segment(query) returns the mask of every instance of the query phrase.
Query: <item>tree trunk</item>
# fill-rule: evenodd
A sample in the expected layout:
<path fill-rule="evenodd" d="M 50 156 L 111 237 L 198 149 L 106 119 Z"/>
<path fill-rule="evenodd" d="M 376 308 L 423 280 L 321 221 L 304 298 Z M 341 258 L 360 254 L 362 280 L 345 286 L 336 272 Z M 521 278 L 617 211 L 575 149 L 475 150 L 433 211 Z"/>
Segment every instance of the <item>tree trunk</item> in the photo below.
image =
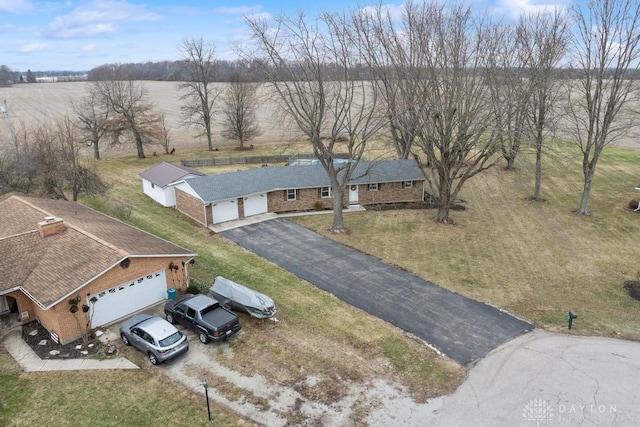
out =
<path fill-rule="evenodd" d="M 100 159 L 100 155 L 98 141 L 99 138 L 96 138 L 96 136 L 94 136 L 93 147 L 94 155 L 94 159 L 98 160 Z"/>
<path fill-rule="evenodd" d="M 144 153 L 143 146 L 143 144 L 141 136 L 138 131 L 134 128 L 133 132 L 134 134 L 136 145 L 138 158 L 142 159 L 146 157 Z"/>
<path fill-rule="evenodd" d="M 595 169 L 587 166 L 584 172 L 584 184 L 583 189 L 579 211 L 575 211 L 577 215 L 589 215 L 588 205 Z"/>
<path fill-rule="evenodd" d="M 507 162 L 506 170 L 515 170 L 515 155 L 514 157 L 510 156 L 505 157 Z"/>
<path fill-rule="evenodd" d="M 345 188 L 340 186 L 336 186 L 332 194 L 333 198 L 333 217 L 332 226 L 330 227 L 330 231 L 337 234 L 346 233 L 347 231 L 344 225 L 343 216 L 343 211 Z"/>
<path fill-rule="evenodd" d="M 536 146 L 536 155 L 535 174 L 535 178 L 534 193 L 532 199 L 538 201 L 539 199 L 540 201 L 542 172 L 541 173 L 542 163 L 542 145 L 541 141 L 537 141 Z"/>
<path fill-rule="evenodd" d="M 449 223 L 449 214 L 451 206 L 451 183 L 447 177 L 442 177 L 441 175 L 440 179 L 441 181 L 439 191 L 438 210 L 436 218 L 437 222 L 445 223 Z"/>

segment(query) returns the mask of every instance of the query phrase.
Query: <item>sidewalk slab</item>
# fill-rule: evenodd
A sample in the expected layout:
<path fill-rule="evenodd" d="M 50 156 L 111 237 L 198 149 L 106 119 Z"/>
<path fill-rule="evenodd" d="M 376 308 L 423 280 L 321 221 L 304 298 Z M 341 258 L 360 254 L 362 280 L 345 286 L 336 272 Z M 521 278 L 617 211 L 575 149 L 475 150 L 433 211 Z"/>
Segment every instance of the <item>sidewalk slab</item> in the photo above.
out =
<path fill-rule="evenodd" d="M 21 367 L 26 372 L 68 371 L 91 370 L 120 369 L 139 369 L 139 367 L 125 358 L 120 357 L 116 358 L 100 360 L 94 359 L 52 359 L 44 360 L 39 358 L 36 354 L 22 339 L 19 330 L 9 334 L 4 340 L 3 344 L 9 353 Z"/>

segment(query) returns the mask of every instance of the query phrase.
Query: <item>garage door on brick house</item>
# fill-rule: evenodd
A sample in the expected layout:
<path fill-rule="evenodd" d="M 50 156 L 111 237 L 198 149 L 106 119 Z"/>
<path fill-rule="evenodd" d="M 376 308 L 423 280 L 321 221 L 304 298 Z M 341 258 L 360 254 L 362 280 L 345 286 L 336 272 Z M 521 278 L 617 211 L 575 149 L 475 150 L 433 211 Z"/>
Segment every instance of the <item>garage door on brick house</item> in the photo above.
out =
<path fill-rule="evenodd" d="M 89 296 L 89 301 L 96 297 L 95 303 L 90 304 L 90 311 L 91 327 L 93 328 L 109 324 L 130 314 L 148 307 L 165 299 L 167 294 L 166 276 L 164 270 L 160 270 L 114 287 Z"/>

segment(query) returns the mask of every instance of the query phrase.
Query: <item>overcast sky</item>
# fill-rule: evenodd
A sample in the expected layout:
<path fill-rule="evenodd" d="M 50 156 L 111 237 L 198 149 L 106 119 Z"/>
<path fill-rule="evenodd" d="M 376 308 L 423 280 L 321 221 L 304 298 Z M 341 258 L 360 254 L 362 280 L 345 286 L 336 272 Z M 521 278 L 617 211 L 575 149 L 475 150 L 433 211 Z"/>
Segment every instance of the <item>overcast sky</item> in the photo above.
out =
<path fill-rule="evenodd" d="M 91 1 L 53 0 L 0 0 L 0 63 L 12 69 L 24 72 L 28 69 L 35 71 L 58 70 L 86 71 L 101 64 L 174 60 L 179 58 L 178 47 L 184 39 L 202 37 L 216 46 L 217 58 L 234 59 L 233 47 L 247 36 L 247 28 L 243 21 L 244 16 L 250 14 L 262 14 L 266 17 L 299 11 L 315 14 L 318 10 L 341 11 L 359 6 L 377 4 L 376 0 L 312 0 L 308 1 L 274 0 L 258 0 L 252 3 L 245 3 L 241 0 L 190 0 L 186 1 L 148 0 L 95 0 Z M 552 5 L 569 4 L 570 0 L 467 0 L 473 7 L 507 19 L 515 18 L 522 11 L 532 11 Z M 385 2 L 394 7 L 400 7 L 400 2 Z"/>

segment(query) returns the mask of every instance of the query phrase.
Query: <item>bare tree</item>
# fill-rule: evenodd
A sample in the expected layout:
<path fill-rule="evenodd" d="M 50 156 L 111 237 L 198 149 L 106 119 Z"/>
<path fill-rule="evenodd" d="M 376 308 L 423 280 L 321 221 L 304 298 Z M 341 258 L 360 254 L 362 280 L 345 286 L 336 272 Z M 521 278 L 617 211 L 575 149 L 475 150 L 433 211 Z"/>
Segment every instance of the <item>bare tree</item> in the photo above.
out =
<path fill-rule="evenodd" d="M 327 173 L 331 186 L 333 206 L 333 219 L 330 230 L 336 233 L 346 232 L 342 212 L 346 189 L 369 141 L 386 123 L 386 116 L 379 106 L 377 86 L 369 80 L 362 79 L 358 71 L 360 48 L 357 38 L 352 37 L 352 26 L 349 20 L 341 16 L 324 13 L 313 24 L 307 21 L 303 13 L 293 16 L 280 16 L 276 18 L 273 26 L 263 19 L 252 17 L 246 18 L 257 46 L 257 52 L 243 52 L 251 59 L 264 59 L 255 63 L 264 65 L 262 70 L 274 91 L 282 109 L 295 123 L 300 131 L 310 140 L 314 153 Z M 338 152 L 348 152 L 348 163 L 338 163 L 334 161 Z"/>
<path fill-rule="evenodd" d="M 415 130 L 412 154 L 424 172 L 431 195 L 438 207 L 436 222 L 450 222 L 449 212 L 466 181 L 496 163 L 500 159 L 495 155 L 500 149 L 499 138 L 502 122 L 496 120 L 490 86 L 495 80 L 486 77 L 503 70 L 496 70 L 490 55 L 496 54 L 490 42 L 492 35 L 490 24 L 485 19 L 473 17 L 470 8 L 457 4 L 445 6 L 439 3 L 420 3 L 410 1 L 404 4 L 401 29 L 389 27 L 392 34 L 380 37 L 380 43 L 393 43 L 386 51 L 397 58 L 393 58 L 394 67 L 407 71 L 402 74 L 402 79 L 412 79 L 411 84 L 399 83 L 397 94 L 402 97 L 402 104 L 416 122 L 412 125 Z M 394 38 L 394 33 L 401 34 L 401 39 Z"/>
<path fill-rule="evenodd" d="M 57 181 L 62 183 L 62 188 L 71 191 L 72 201 L 77 201 L 80 193 L 91 194 L 104 194 L 107 189 L 107 185 L 99 176 L 96 171 L 82 164 L 80 156 L 80 151 L 83 145 L 83 140 L 79 134 L 79 130 L 75 123 L 68 117 L 65 117 L 56 123 L 56 129 L 55 140 L 56 144 L 59 169 L 56 174 L 58 175 Z"/>
<path fill-rule="evenodd" d="M 214 151 L 212 136 L 212 127 L 215 111 L 215 104 L 221 90 L 214 84 L 216 77 L 216 63 L 214 46 L 205 42 L 202 38 L 191 38 L 183 41 L 180 47 L 186 74 L 186 81 L 179 83 L 178 87 L 182 92 L 181 98 L 184 102 L 181 108 L 186 125 L 193 125 L 201 129 L 199 136 L 206 136 L 209 151 Z"/>
<path fill-rule="evenodd" d="M 145 158 L 144 145 L 154 142 L 151 130 L 157 123 L 158 117 L 153 112 L 153 106 L 149 100 L 145 86 L 140 82 L 127 79 L 116 66 L 102 76 L 103 79 L 90 82 L 91 90 L 100 96 L 103 102 L 107 104 L 114 116 L 108 125 L 115 136 L 116 142 L 124 132 L 131 134 L 136 146 L 138 158 Z M 117 126 L 113 127 L 115 122 Z"/>
<path fill-rule="evenodd" d="M 156 138 L 160 143 L 164 149 L 166 155 L 170 153 L 171 133 L 171 129 L 167 121 L 166 112 L 162 111 L 158 116 L 157 127 L 157 133 Z"/>
<path fill-rule="evenodd" d="M 503 158 L 507 161 L 506 170 L 515 170 L 515 163 L 523 144 L 529 136 L 529 130 L 527 126 L 527 109 L 531 94 L 531 88 L 530 79 L 526 76 L 527 58 L 518 42 L 516 27 L 499 23 L 491 26 L 487 29 L 491 35 L 486 41 L 490 54 L 486 57 L 493 72 L 486 75 L 487 86 L 492 97 L 491 106 L 494 112 L 497 128 L 502 130 L 497 135 Z"/>
<path fill-rule="evenodd" d="M 95 85 L 89 85 L 87 95 L 82 98 L 79 102 L 72 102 L 73 109 L 78 119 L 80 128 L 84 136 L 83 140 L 87 146 L 93 146 L 94 159 L 100 159 L 100 143 L 107 132 L 109 128 L 110 111 L 109 106 L 104 97 L 97 93 Z"/>
<path fill-rule="evenodd" d="M 580 206 L 576 213 L 582 215 L 589 215 L 588 204 L 597 164 L 603 149 L 630 127 L 631 121 L 625 110 L 625 106 L 630 98 L 637 99 L 637 83 L 633 77 L 639 66 L 640 52 L 640 3 L 636 0 L 590 0 L 584 5 L 576 5 L 572 11 L 577 23 L 576 34 L 573 45 L 573 70 L 580 78 L 569 91 L 568 106 L 573 135 L 582 152 L 582 165 L 584 181 Z"/>
<path fill-rule="evenodd" d="M 250 81 L 245 75 L 238 73 L 233 73 L 222 97 L 222 102 L 224 106 L 223 115 L 224 115 L 222 136 L 232 140 L 238 141 L 240 149 L 244 148 L 244 143 L 253 139 L 261 134 L 261 132 L 257 123 L 256 112 L 258 105 L 258 84 Z"/>
<path fill-rule="evenodd" d="M 393 145 L 398 158 L 404 159 L 409 158 L 417 133 L 419 107 L 422 103 L 422 94 L 418 87 L 421 79 L 426 77 L 422 53 L 407 26 L 408 20 L 403 20 L 399 29 L 395 27 L 395 16 L 390 7 L 380 5 L 358 11 L 352 15 L 355 33 L 358 37 L 363 61 L 367 64 L 371 77 L 380 87 L 379 92 L 386 110 Z"/>
<path fill-rule="evenodd" d="M 552 114 L 557 107 L 558 96 L 561 92 L 560 87 L 562 81 L 559 77 L 558 65 L 567 53 L 569 38 L 569 21 L 565 13 L 558 9 L 554 11 L 522 16 L 517 27 L 517 39 L 525 58 L 525 62 L 529 75 L 529 82 L 531 90 L 527 110 L 528 122 L 533 138 L 533 145 L 536 155 L 534 192 L 532 200 L 541 200 L 542 166 L 542 158 L 544 141 L 555 126 L 556 118 L 560 114 Z"/>

